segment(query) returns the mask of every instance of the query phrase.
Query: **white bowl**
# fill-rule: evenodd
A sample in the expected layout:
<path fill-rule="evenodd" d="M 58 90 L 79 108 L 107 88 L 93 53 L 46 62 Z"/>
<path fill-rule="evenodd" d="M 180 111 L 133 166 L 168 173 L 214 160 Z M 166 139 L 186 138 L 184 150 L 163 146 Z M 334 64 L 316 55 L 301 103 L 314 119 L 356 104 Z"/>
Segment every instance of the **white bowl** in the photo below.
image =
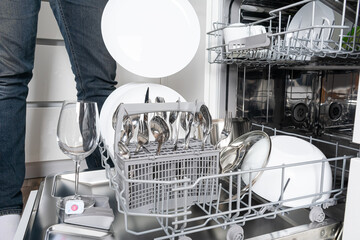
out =
<path fill-rule="evenodd" d="M 271 151 L 268 162 L 267 167 L 278 166 L 285 164 L 297 163 L 325 159 L 325 155 L 316 147 L 310 143 L 302 139 L 290 136 L 271 136 Z M 284 186 L 288 179 L 290 179 L 284 193 L 283 200 L 306 196 L 313 194 L 320 193 L 320 186 L 322 166 L 321 162 L 316 164 L 311 164 L 285 168 L 284 177 Z M 278 201 L 281 194 L 281 187 L 282 171 L 280 168 L 275 170 L 265 170 L 251 189 L 258 195 L 271 202 Z M 332 190 L 332 174 L 330 166 L 328 162 L 325 161 L 323 181 L 323 193 Z M 315 197 L 307 197 L 309 198 L 284 202 L 283 206 L 292 207 L 297 207 L 311 204 Z M 329 198 L 331 194 L 323 194 L 321 198 L 317 202 L 325 200 Z M 243 175 L 243 181 L 249 181 L 245 178 Z"/>
<path fill-rule="evenodd" d="M 149 97 L 153 103 L 156 97 L 159 96 L 164 98 L 166 102 L 176 102 L 180 98 L 181 103 L 187 101 L 178 93 L 174 90 L 170 88 L 163 85 L 151 83 L 130 83 L 122 86 L 118 88 L 112 93 L 108 97 L 105 101 L 100 114 L 100 126 L 101 134 L 102 138 L 111 157 L 113 158 L 114 154 L 114 134 L 115 132 L 112 126 L 112 118 L 114 113 L 116 109 L 120 103 L 144 103 L 146 90 L 149 86 Z M 150 136 L 150 140 L 154 140 L 152 136 Z"/>

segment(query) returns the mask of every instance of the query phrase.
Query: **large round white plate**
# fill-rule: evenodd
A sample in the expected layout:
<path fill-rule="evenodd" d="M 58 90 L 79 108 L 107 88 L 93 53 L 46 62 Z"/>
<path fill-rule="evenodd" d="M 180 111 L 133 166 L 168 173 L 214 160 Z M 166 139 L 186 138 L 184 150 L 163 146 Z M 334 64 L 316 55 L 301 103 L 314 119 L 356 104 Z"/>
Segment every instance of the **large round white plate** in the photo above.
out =
<path fill-rule="evenodd" d="M 315 28 L 311 31 L 307 30 L 291 33 L 286 34 L 285 38 L 285 42 L 286 46 L 290 45 L 292 47 L 302 47 L 305 43 L 305 45 L 310 47 L 310 43 L 293 39 L 293 38 L 300 39 L 313 39 L 319 40 L 323 39 L 325 41 L 330 39 L 331 28 Z M 309 2 L 302 7 L 294 16 L 289 25 L 288 30 L 294 30 L 308 27 L 312 26 L 312 22 L 313 2 Z M 335 16 L 333 10 L 324 4 L 319 1 L 315 1 L 315 6 L 314 25 L 319 25 L 330 26 L 334 24 Z"/>
<path fill-rule="evenodd" d="M 101 136 L 105 144 L 109 146 L 108 144 L 109 140 L 109 136 L 113 135 L 114 134 L 114 130 L 109 128 L 108 125 L 109 121 L 113 122 L 112 121 L 112 116 L 111 112 L 113 113 L 121 102 L 122 95 L 126 93 L 127 89 L 131 89 L 137 85 L 133 83 L 129 83 L 121 86 L 114 91 L 113 93 L 108 96 L 104 103 L 100 113 L 100 128 Z"/>
<path fill-rule="evenodd" d="M 114 156 L 114 134 L 115 132 L 112 126 L 112 118 L 114 113 L 116 109 L 120 103 L 144 103 L 146 91 L 149 86 L 149 97 L 152 103 L 157 96 L 164 97 L 165 102 L 176 102 L 180 98 L 181 103 L 187 101 L 178 93 L 174 90 L 170 88 L 163 85 L 151 83 L 131 83 L 122 86 L 117 89 L 111 94 L 109 96 L 104 103 L 103 107 L 100 114 L 100 125 L 101 135 L 104 142 L 111 157 Z"/>
<path fill-rule="evenodd" d="M 104 42 L 109 52 L 116 61 L 124 68 L 133 73 L 144 77 L 157 78 L 168 76 L 173 74 L 184 68 L 193 58 L 198 48 L 200 40 L 200 26 L 197 14 L 188 0 L 115 0 L 110 0 L 105 7 L 102 18 L 101 26 Z"/>
<path fill-rule="evenodd" d="M 278 166 L 284 164 L 288 164 L 325 159 L 325 155 L 316 147 L 307 141 L 291 136 L 271 136 L 271 151 L 267 167 Z M 320 186 L 322 167 L 322 163 L 311 164 L 294 167 L 289 167 L 285 169 L 284 178 L 284 186 L 288 179 L 290 179 L 284 193 L 284 200 L 315 194 L 320 192 Z M 252 188 L 255 193 L 269 201 L 278 201 L 281 193 L 281 183 L 282 173 L 280 168 L 275 170 L 265 170 Z M 330 191 L 332 187 L 332 175 L 330 166 L 328 162 L 326 162 L 324 168 L 323 192 Z M 311 204 L 314 198 L 313 196 L 308 198 L 286 202 L 285 201 L 284 206 L 291 207 L 296 207 Z M 329 198 L 330 194 L 324 194 L 318 201 L 322 201 Z"/>

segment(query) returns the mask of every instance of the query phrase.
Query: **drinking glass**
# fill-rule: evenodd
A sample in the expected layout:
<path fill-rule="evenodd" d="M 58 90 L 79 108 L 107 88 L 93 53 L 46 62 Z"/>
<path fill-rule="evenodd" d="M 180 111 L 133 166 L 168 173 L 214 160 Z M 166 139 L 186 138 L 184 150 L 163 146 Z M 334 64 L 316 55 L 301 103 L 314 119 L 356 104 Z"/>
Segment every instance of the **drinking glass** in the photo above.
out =
<path fill-rule="evenodd" d="M 95 102 L 76 101 L 64 101 L 60 114 L 57 129 L 57 139 L 60 149 L 75 162 L 75 191 L 74 195 L 65 197 L 58 201 L 57 205 L 60 209 L 64 209 L 67 201 L 70 200 L 82 200 L 84 203 L 84 209 L 89 208 L 93 206 L 95 202 L 91 196 L 80 196 L 78 193 L 79 171 L 80 167 L 80 162 L 92 153 L 96 148 L 98 144 L 100 132 L 99 129 L 99 115 L 97 105 Z"/>

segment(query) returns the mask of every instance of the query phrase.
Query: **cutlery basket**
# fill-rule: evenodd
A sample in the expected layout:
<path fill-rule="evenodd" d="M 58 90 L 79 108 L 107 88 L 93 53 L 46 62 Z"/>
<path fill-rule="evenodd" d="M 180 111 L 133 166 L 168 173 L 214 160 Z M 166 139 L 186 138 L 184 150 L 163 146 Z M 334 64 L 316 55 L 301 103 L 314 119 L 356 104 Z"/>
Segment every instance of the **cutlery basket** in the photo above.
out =
<path fill-rule="evenodd" d="M 204 150 L 201 149 L 202 141 L 191 139 L 189 145 L 189 149 L 184 149 L 184 139 L 179 139 L 177 151 L 173 151 L 173 144 L 169 141 L 165 142 L 162 147 L 160 155 L 156 155 L 157 143 L 151 140 L 146 146 L 146 151 L 143 150 L 135 155 L 136 143 L 129 143 L 129 148 L 131 155 L 130 160 L 122 157 L 116 145 L 114 149 L 115 155 L 113 159 L 114 165 L 114 170 L 112 171 L 106 161 L 103 161 L 107 170 L 109 178 L 116 193 L 120 210 L 129 213 L 145 214 L 143 215 L 169 214 L 172 212 L 186 211 L 186 209 L 196 203 L 204 203 L 216 200 L 218 180 L 217 178 L 212 178 L 198 183 L 199 178 L 218 174 L 219 170 L 219 151 L 215 149 L 212 145 L 206 144 Z M 194 112 L 198 110 L 197 106 L 202 106 L 195 103 L 157 103 L 155 104 L 124 104 L 120 106 L 115 134 L 115 142 L 119 141 L 119 134 L 122 125 L 121 122 L 125 113 L 129 115 L 165 111 Z M 190 185 L 196 186 L 188 190 L 175 190 Z"/>

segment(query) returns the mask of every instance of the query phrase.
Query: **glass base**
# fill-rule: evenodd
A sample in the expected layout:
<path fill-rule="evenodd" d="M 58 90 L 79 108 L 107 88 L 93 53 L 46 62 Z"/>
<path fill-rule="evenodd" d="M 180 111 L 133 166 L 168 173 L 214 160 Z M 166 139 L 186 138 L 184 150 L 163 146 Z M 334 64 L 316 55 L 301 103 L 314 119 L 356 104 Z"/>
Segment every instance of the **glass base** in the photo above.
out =
<path fill-rule="evenodd" d="M 84 209 L 86 209 L 90 208 L 94 206 L 95 202 L 94 198 L 92 196 L 80 195 L 79 195 L 75 197 L 75 195 L 70 195 L 72 196 L 69 196 L 59 199 L 56 204 L 59 209 L 64 210 L 65 210 L 66 202 L 70 200 L 82 200 L 84 203 Z"/>

